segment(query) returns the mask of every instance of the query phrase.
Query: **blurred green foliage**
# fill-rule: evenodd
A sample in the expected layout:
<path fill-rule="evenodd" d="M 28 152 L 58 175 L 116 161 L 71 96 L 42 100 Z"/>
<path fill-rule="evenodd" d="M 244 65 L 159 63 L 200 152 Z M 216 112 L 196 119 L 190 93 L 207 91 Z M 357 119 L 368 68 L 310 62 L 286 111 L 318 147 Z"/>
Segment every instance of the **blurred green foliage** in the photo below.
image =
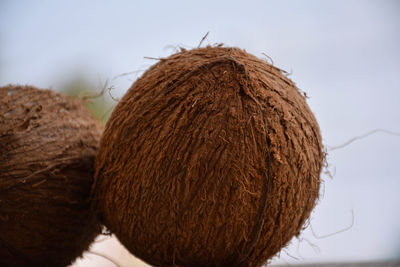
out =
<path fill-rule="evenodd" d="M 85 105 L 95 118 L 102 123 L 105 124 L 109 118 L 114 107 L 115 107 L 116 103 L 109 95 L 108 88 L 105 87 L 105 85 L 97 86 L 92 83 L 83 75 L 76 75 L 61 85 L 61 93 L 73 97 L 86 98 Z"/>

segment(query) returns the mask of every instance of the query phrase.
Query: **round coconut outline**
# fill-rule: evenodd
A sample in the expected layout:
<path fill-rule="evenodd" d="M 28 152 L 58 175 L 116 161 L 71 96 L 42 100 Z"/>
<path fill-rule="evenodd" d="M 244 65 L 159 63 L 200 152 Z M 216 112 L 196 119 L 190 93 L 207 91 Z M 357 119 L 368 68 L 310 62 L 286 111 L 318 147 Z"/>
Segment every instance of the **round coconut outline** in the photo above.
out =
<path fill-rule="evenodd" d="M 41 90 L 31 86 L 8 85 L 0 88 L 0 252 L 0 266 L 66 266 L 70 264 L 86 250 L 94 239 L 101 231 L 100 225 L 90 208 L 90 189 L 93 181 L 94 161 L 103 127 L 96 122 L 85 108 L 83 100 L 71 99 L 49 90 Z"/>
<path fill-rule="evenodd" d="M 99 211 L 105 224 L 133 254 L 154 266 L 260 266 L 273 256 L 295 236 L 299 234 L 318 197 L 320 181 L 319 177 L 324 158 L 319 127 L 301 92 L 279 69 L 238 48 L 206 47 L 181 52 L 161 60 L 144 73 L 132 86 L 116 107 L 103 134 L 96 162 L 96 171 L 93 192 L 96 207 Z M 207 173 L 211 168 L 218 169 L 214 174 Z"/>

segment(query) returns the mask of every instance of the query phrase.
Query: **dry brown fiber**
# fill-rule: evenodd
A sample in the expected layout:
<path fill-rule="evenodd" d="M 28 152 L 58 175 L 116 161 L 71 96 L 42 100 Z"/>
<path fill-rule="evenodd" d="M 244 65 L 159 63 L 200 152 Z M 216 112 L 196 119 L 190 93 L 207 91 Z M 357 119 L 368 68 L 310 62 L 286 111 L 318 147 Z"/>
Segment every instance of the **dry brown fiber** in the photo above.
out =
<path fill-rule="evenodd" d="M 42 90 L 29 86 L 11 86 L 0 87 L 0 266 L 67 266 L 86 249 L 101 229 L 90 211 L 89 195 L 93 177 L 93 165 L 102 129 L 88 113 L 80 100 L 74 100 L 48 90 Z"/>
<path fill-rule="evenodd" d="M 318 197 L 323 154 L 319 127 L 303 96 L 293 82 L 283 75 L 281 70 L 238 48 L 229 48 L 217 46 L 182 51 L 160 61 L 147 70 L 132 86 L 118 104 L 106 126 L 96 160 L 93 193 L 95 204 L 105 224 L 134 255 L 155 266 L 260 266 L 284 247 L 292 237 L 299 234 Z"/>

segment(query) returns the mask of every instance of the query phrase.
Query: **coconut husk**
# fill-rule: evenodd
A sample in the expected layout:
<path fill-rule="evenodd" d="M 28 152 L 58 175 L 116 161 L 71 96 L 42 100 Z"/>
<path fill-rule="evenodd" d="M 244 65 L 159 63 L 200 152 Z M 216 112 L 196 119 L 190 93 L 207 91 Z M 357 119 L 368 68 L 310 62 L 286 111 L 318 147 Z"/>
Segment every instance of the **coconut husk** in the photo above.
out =
<path fill-rule="evenodd" d="M 67 266 L 86 249 L 100 231 L 99 225 L 90 209 L 89 195 L 93 179 L 93 164 L 101 133 L 101 128 L 83 107 L 83 101 L 73 100 L 48 90 L 40 90 L 30 86 L 10 86 L 0 87 L 0 266 Z"/>
<path fill-rule="evenodd" d="M 184 50 L 160 61 L 149 69 L 132 86 L 116 107 L 106 126 L 95 163 L 95 182 L 92 190 L 96 206 L 105 224 L 134 255 L 155 266 L 260 266 L 265 263 L 300 232 L 318 197 L 323 156 L 320 132 L 317 122 L 302 93 L 279 69 L 238 48 L 206 47 L 188 51 Z"/>

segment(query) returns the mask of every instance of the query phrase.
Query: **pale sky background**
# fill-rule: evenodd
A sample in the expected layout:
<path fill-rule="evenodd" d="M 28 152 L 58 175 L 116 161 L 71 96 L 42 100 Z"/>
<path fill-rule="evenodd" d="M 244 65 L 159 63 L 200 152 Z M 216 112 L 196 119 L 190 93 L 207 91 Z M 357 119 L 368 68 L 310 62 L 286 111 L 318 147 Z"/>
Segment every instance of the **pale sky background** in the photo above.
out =
<path fill-rule="evenodd" d="M 238 46 L 259 57 L 266 52 L 273 60 L 275 65 L 292 73 L 290 78 L 311 97 L 308 101 L 319 122 L 325 146 L 334 146 L 379 127 L 400 133 L 400 1 L 377 0 L 373 1 L 208 1 L 76 1 L 22 1 L 0 0 L 0 87 L 10 83 L 27 84 L 58 90 L 69 79 L 81 75 L 101 87 L 99 80 L 103 82 L 122 73 L 145 69 L 156 62 L 143 57 L 162 57 L 173 53 L 175 46 L 196 47 L 204 34 L 210 32 L 205 44 L 224 43 L 229 46 Z M 309 220 L 317 236 L 324 236 L 351 227 L 346 231 L 322 239 L 314 236 L 309 227 L 304 233 L 302 239 L 293 241 L 273 262 L 295 264 L 328 261 L 360 261 L 390 259 L 400 259 L 400 137 L 383 133 L 377 133 L 338 150 L 331 151 L 328 158 L 334 175 L 333 180 L 324 175 L 324 194 Z M 107 245 L 99 243 L 93 249 L 107 255 L 128 266 L 127 255 L 115 241 L 106 241 Z M 137 76 L 129 75 L 110 82 L 116 87 L 112 94 L 121 97 Z M 92 255 L 75 266 L 114 266 Z M 137 262 L 129 266 L 139 266 Z"/>

